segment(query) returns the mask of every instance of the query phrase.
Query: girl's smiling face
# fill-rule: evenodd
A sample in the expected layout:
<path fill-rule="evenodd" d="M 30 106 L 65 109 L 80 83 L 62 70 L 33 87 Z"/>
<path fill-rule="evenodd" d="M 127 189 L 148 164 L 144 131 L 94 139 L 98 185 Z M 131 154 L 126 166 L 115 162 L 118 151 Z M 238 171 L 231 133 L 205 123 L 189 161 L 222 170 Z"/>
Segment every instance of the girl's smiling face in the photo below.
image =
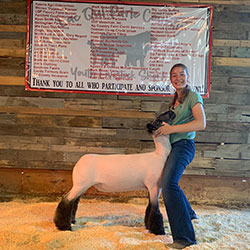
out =
<path fill-rule="evenodd" d="M 187 70 L 180 66 L 177 66 L 172 69 L 170 73 L 170 80 L 173 86 L 176 90 L 179 90 L 185 88 L 187 84 L 188 79 L 188 75 Z"/>

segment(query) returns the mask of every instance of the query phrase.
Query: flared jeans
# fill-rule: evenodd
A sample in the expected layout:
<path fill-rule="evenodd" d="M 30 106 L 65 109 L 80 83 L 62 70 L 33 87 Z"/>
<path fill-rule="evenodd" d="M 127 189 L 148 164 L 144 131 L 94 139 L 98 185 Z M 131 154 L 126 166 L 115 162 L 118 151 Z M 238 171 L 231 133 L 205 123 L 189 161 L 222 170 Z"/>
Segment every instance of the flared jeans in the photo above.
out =
<path fill-rule="evenodd" d="M 162 180 L 162 192 L 163 198 L 167 213 L 172 235 L 174 242 L 188 243 L 192 244 L 196 244 L 194 228 L 193 227 L 190 216 L 194 212 L 191 207 L 190 204 L 185 195 L 179 186 L 179 182 L 182 175 L 187 165 L 193 160 L 195 153 L 195 144 L 193 140 L 183 139 L 172 144 L 172 149 L 167 160 L 163 171 Z"/>

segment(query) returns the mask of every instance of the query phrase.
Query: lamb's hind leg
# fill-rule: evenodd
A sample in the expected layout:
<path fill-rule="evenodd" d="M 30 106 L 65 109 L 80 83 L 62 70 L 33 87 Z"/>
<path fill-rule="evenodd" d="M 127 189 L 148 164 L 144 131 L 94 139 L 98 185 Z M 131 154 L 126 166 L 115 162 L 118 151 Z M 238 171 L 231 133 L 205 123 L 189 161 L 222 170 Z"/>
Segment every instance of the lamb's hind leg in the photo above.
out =
<path fill-rule="evenodd" d="M 64 196 L 59 203 L 56 209 L 56 210 L 54 218 L 54 222 L 56 226 L 59 230 L 71 230 L 71 224 L 72 216 L 72 212 L 75 200 L 68 200 L 66 196 Z"/>
<path fill-rule="evenodd" d="M 74 224 L 76 223 L 76 219 L 75 216 L 76 218 L 76 213 L 78 206 L 79 200 L 80 202 L 80 197 L 78 197 L 75 201 L 73 205 L 72 214 L 71 223 Z"/>
<path fill-rule="evenodd" d="M 71 230 L 71 223 L 76 221 L 75 220 L 75 216 L 79 199 L 80 196 L 85 193 L 85 192 L 92 184 L 92 180 L 90 180 L 89 175 L 89 169 L 90 169 L 88 161 L 89 157 L 86 155 L 80 158 L 80 159 L 75 166 L 72 174 L 73 186 L 69 193 L 64 196 L 58 205 L 56 211 L 54 218 L 54 222 L 56 226 L 59 230 Z"/>
<path fill-rule="evenodd" d="M 81 195 L 86 191 L 88 187 L 84 188 L 73 187 L 70 192 L 63 197 L 57 206 L 54 218 L 54 222 L 56 226 L 59 230 L 72 230 L 71 225 L 72 222 L 73 224 L 75 220 L 75 216 L 77 208 L 78 203 Z"/>
<path fill-rule="evenodd" d="M 150 191 L 149 189 L 149 193 L 150 205 L 149 203 L 147 210 L 148 208 L 150 209 L 147 221 L 147 226 L 149 231 L 157 235 L 165 235 L 164 225 L 163 221 L 163 217 L 160 211 L 159 206 L 159 199 L 160 191 L 158 187 L 153 187 Z"/>

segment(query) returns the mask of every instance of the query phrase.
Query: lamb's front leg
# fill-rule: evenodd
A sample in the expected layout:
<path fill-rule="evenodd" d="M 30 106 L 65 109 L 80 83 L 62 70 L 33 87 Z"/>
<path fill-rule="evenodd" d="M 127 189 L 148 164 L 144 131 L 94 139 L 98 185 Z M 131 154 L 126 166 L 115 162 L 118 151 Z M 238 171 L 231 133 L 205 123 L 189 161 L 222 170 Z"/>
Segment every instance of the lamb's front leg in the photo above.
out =
<path fill-rule="evenodd" d="M 163 217 L 160 211 L 159 204 L 159 198 L 160 192 L 159 188 L 155 186 L 156 187 L 152 187 L 149 191 L 149 197 L 150 203 L 147 208 L 146 212 L 146 216 L 148 212 L 147 226 L 146 224 L 146 226 L 150 232 L 155 234 L 158 235 L 165 235 L 164 225 L 163 221 Z"/>
<path fill-rule="evenodd" d="M 148 223 L 148 230 L 156 235 L 165 235 L 165 233 L 163 221 L 163 217 L 160 211 L 159 206 L 151 206 L 149 218 Z"/>
<path fill-rule="evenodd" d="M 145 214 L 144 221 L 146 229 L 149 229 L 149 219 L 151 208 L 151 206 L 150 201 L 146 209 Z"/>

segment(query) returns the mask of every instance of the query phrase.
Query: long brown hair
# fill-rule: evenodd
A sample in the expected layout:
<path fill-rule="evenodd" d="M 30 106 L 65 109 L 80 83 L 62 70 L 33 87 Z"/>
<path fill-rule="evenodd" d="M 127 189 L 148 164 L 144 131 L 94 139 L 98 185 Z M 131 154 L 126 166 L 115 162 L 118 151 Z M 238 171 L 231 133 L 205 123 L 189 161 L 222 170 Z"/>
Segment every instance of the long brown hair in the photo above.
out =
<path fill-rule="evenodd" d="M 169 109 L 173 108 L 177 100 L 179 103 L 183 103 L 185 99 L 189 93 L 191 89 L 189 85 L 186 85 L 186 87 L 182 89 L 180 96 L 178 96 L 177 90 L 174 94 L 174 96 L 172 100 L 169 104 Z M 183 68 L 183 70 L 185 70 L 188 75 L 188 70 L 186 66 L 187 65 L 181 64 L 183 63 L 180 63 L 173 65 L 170 71 L 170 76 L 174 68 L 179 67 Z"/>

